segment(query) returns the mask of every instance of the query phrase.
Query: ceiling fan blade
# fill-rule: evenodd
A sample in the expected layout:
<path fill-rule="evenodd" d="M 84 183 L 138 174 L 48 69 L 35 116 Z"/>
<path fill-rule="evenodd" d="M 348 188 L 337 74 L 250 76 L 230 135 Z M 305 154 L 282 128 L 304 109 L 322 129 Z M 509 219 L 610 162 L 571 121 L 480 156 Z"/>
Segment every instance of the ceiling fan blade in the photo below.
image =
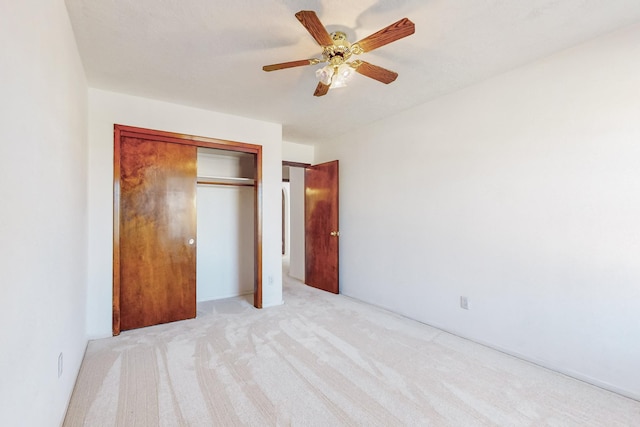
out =
<path fill-rule="evenodd" d="M 295 16 L 307 30 L 320 46 L 328 46 L 333 44 L 333 41 L 326 29 L 319 19 L 314 11 L 307 11 L 303 10 L 296 13 Z"/>
<path fill-rule="evenodd" d="M 355 68 L 356 72 L 368 77 L 386 84 L 388 84 L 396 80 L 398 76 L 397 73 L 375 65 L 369 63 L 364 61 L 360 61 L 360 65 Z"/>
<path fill-rule="evenodd" d="M 295 67 L 311 65 L 317 63 L 317 60 L 312 60 L 307 59 L 303 60 L 299 60 L 263 66 L 263 70 L 268 72 L 269 71 L 273 71 L 278 70 Z"/>
<path fill-rule="evenodd" d="M 321 82 L 319 82 L 314 93 L 314 96 L 318 96 L 317 97 L 326 95 L 328 93 L 330 86 L 331 85 L 327 85 Z"/>
<path fill-rule="evenodd" d="M 395 41 L 413 34 L 415 33 L 415 24 L 407 18 L 404 18 L 355 43 L 361 48 L 363 52 L 368 52 Z"/>

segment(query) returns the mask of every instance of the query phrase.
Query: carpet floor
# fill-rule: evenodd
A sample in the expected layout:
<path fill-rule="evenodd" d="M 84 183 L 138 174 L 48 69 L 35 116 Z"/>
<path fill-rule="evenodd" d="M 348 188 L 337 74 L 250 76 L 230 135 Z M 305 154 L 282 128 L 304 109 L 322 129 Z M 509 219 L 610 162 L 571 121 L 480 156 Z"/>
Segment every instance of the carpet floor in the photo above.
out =
<path fill-rule="evenodd" d="M 249 298 L 243 297 L 200 303 L 196 319 L 123 332 L 119 337 L 90 341 L 63 426 L 397 426 L 640 426 L 640 403 L 540 367 L 350 298 L 319 291 L 286 277 L 283 305 L 262 310 L 253 309 Z"/>

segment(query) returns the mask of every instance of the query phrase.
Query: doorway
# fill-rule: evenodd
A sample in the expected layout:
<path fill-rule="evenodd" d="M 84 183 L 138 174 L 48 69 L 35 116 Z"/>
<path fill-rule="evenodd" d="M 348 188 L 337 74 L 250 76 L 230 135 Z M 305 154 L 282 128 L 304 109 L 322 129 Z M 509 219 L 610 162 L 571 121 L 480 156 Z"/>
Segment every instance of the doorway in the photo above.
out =
<path fill-rule="evenodd" d="M 114 125 L 114 215 L 113 276 L 113 334 L 118 335 L 122 329 L 122 309 L 135 315 L 123 325 L 128 329 L 195 317 L 195 252 L 197 243 L 194 229 L 182 226 L 184 217 L 192 217 L 195 226 L 195 194 L 198 177 L 194 166 L 198 148 L 222 150 L 229 153 L 245 153 L 251 156 L 253 163 L 253 214 L 254 306 L 262 309 L 262 146 L 120 125 Z M 170 272 L 179 271 L 172 280 L 166 280 L 157 271 L 158 265 Z M 184 192 L 174 191 L 172 185 L 177 180 L 183 183 Z M 175 264 L 176 254 L 184 255 L 187 260 L 179 266 Z M 183 212 L 183 217 L 173 217 L 175 211 Z M 131 227 L 133 219 L 139 223 Z M 167 245 L 160 248 L 157 242 Z M 156 217 L 149 217 L 151 211 Z"/>
<path fill-rule="evenodd" d="M 285 259 L 289 275 L 303 282 L 305 277 L 305 261 L 304 196 L 304 179 L 305 169 L 312 165 L 308 163 L 298 163 L 283 161 L 283 174 L 282 172 L 283 188 L 287 197 L 283 200 L 284 206 L 284 213 L 283 218 L 288 219 L 285 223 L 285 245 L 287 244 Z"/>

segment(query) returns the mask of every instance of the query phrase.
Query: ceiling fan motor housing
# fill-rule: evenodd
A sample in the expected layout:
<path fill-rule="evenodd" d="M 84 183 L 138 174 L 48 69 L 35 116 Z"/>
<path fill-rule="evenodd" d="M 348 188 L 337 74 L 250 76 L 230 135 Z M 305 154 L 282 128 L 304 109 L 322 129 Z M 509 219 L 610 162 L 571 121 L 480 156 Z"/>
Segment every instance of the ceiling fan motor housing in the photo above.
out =
<path fill-rule="evenodd" d="M 348 42 L 346 34 L 343 32 L 338 31 L 330 34 L 333 44 L 323 47 L 323 55 L 327 62 L 334 66 L 338 66 L 341 65 L 349 59 L 354 52 L 352 52 L 352 45 Z"/>

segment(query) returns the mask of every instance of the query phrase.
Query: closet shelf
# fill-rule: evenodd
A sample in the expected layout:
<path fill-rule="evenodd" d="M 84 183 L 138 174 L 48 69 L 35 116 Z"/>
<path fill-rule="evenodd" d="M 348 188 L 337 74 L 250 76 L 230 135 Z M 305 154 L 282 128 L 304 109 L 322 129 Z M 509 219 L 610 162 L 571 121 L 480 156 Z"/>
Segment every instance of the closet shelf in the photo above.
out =
<path fill-rule="evenodd" d="M 197 184 L 210 185 L 221 185 L 250 186 L 254 186 L 255 180 L 251 178 L 239 177 L 233 177 L 211 176 L 197 176 Z"/>

